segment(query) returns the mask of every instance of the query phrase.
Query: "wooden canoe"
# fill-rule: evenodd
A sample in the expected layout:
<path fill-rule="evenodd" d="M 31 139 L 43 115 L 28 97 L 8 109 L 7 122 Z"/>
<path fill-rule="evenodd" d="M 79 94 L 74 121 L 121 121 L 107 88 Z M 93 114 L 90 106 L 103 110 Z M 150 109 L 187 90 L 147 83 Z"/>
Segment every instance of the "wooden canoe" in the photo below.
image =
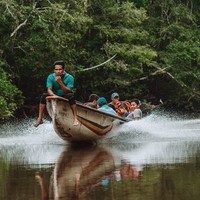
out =
<path fill-rule="evenodd" d="M 47 109 L 48 113 L 52 119 L 53 126 L 55 131 L 62 139 L 66 141 L 73 142 L 91 141 L 96 142 L 108 136 L 111 132 L 116 130 L 122 123 L 127 122 L 124 118 L 100 111 L 96 109 L 90 107 L 78 102 L 76 103 L 77 107 L 77 112 L 79 123 L 79 125 L 75 126 L 73 124 L 73 114 L 70 107 L 68 100 L 64 98 L 60 97 L 49 96 L 47 99 Z"/>

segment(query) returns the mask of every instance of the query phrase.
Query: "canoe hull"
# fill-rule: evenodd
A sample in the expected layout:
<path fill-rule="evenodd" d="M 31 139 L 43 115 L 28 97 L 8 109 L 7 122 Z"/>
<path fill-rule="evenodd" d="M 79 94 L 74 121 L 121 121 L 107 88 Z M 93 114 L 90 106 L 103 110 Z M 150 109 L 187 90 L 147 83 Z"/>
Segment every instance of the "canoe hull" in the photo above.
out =
<path fill-rule="evenodd" d="M 49 114 L 52 119 L 53 125 L 55 131 L 63 140 L 72 142 L 75 141 L 97 141 L 106 137 L 122 123 L 124 123 L 125 119 L 106 113 L 102 112 L 79 103 L 77 103 L 77 112 L 79 123 L 79 125 L 75 126 L 73 124 L 73 114 L 69 104 L 68 100 L 61 97 L 47 97 L 47 110 Z"/>

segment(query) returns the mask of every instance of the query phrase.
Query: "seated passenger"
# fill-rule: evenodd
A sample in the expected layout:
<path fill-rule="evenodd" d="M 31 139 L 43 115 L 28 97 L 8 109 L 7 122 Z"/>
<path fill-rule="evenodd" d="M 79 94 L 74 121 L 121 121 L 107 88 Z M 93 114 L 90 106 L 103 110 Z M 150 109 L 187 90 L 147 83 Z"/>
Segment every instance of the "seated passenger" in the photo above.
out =
<path fill-rule="evenodd" d="M 84 103 L 84 105 L 86 105 L 90 107 L 98 109 L 97 108 L 97 101 L 99 97 L 99 96 L 95 94 L 91 94 L 89 97 L 89 98 L 88 102 Z"/>
<path fill-rule="evenodd" d="M 126 117 L 129 113 L 130 109 L 130 103 L 127 101 L 120 101 L 120 98 L 118 93 L 114 92 L 113 94 L 112 92 L 111 98 L 111 102 L 107 105 L 114 109 L 117 112 L 118 116 L 122 117 Z"/>
<path fill-rule="evenodd" d="M 127 102 L 123 102 L 119 105 L 118 110 L 118 115 L 124 118 L 128 116 L 129 114 L 129 110 L 127 106 Z"/>
<path fill-rule="evenodd" d="M 110 107 L 115 111 L 117 112 L 117 110 L 119 102 L 119 94 L 117 92 L 113 92 L 115 93 L 112 93 L 111 98 L 111 102 L 107 105 Z"/>
<path fill-rule="evenodd" d="M 107 101 L 104 97 L 100 97 L 97 101 L 99 107 L 98 110 L 109 113 L 114 115 L 118 115 L 117 114 L 112 108 L 107 105 Z"/>
<path fill-rule="evenodd" d="M 129 120 L 129 121 L 134 120 L 138 120 L 142 118 L 142 112 L 140 108 L 141 104 L 140 100 L 136 99 L 132 99 L 130 102 L 131 105 L 130 110 L 130 114 L 125 118 Z"/>

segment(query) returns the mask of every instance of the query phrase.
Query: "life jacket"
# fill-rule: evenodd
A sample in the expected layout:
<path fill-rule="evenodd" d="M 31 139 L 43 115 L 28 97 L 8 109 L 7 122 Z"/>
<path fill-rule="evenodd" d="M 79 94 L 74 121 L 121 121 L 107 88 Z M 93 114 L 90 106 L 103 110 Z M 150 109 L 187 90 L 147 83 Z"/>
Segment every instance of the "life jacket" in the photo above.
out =
<path fill-rule="evenodd" d="M 115 109 L 119 116 L 121 116 L 125 113 L 121 112 L 120 106 L 123 104 L 125 104 L 125 108 L 127 111 L 128 113 L 130 111 L 130 107 L 131 107 L 130 103 L 127 101 L 120 101 L 118 102 L 114 105 Z"/>
<path fill-rule="evenodd" d="M 127 111 L 130 112 L 131 105 L 130 102 L 126 101 L 125 102 L 127 109 Z"/>

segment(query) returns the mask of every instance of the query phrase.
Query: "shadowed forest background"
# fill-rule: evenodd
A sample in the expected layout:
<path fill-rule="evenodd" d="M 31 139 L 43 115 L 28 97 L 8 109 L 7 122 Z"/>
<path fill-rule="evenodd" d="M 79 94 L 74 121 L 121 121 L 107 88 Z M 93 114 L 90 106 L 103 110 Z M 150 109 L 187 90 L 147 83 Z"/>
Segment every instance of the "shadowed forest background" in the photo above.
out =
<path fill-rule="evenodd" d="M 163 103 L 164 107 L 192 112 L 200 112 L 200 24 L 200 2 L 195 0 L 121 0 L 70 0 L 66 1 L 60 0 L 0 0 L 0 36 L 1 40 L 0 47 L 0 119 L 7 119 L 15 115 L 17 111 L 38 105 L 40 94 L 46 90 L 45 85 L 47 75 L 52 72 L 54 60 L 64 60 L 66 64 L 66 71 L 74 75 L 76 82 L 76 99 L 80 101 L 87 101 L 89 94 L 94 93 L 105 97 L 109 100 L 112 92 L 117 91 L 123 99 L 139 98 L 145 107 L 153 107 Z M 106 64 L 90 70 L 85 70 L 104 62 L 116 54 L 116 56 Z"/>

